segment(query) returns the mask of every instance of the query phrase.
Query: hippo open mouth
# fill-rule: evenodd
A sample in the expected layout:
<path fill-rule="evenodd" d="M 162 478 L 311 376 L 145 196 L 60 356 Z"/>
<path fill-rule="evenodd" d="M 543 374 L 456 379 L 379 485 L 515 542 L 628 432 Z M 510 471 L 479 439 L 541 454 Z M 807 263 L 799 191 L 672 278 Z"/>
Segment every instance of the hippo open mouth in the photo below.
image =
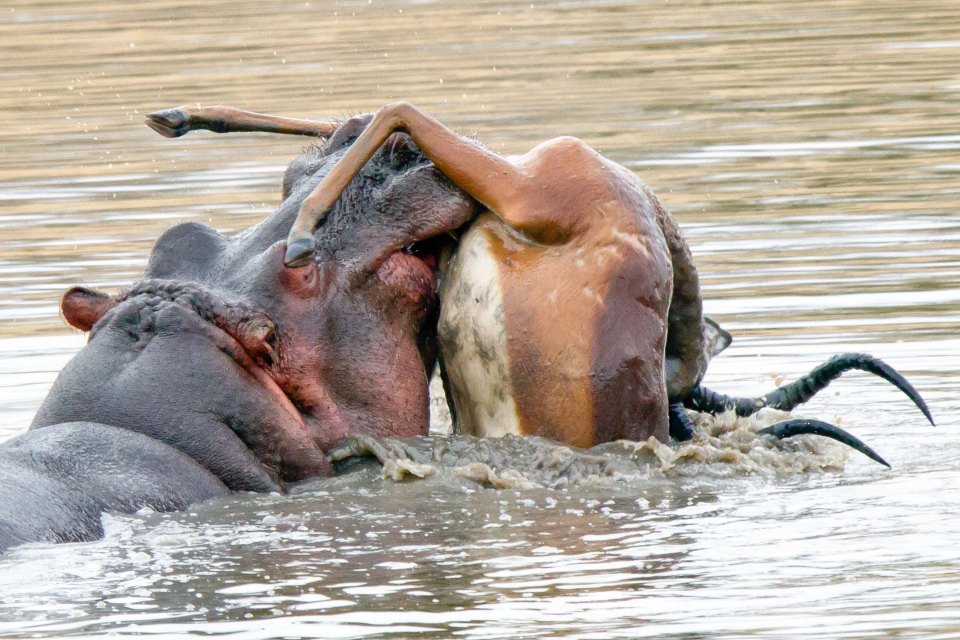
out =
<path fill-rule="evenodd" d="M 389 255 L 377 268 L 376 274 L 381 281 L 403 289 L 410 298 L 417 300 L 423 307 L 435 307 L 438 299 L 438 284 L 442 265 L 452 253 L 456 245 L 456 238 L 447 232 L 446 233 L 407 245 Z"/>
<path fill-rule="evenodd" d="M 404 253 L 416 257 L 435 274 L 439 273 L 443 259 L 456 245 L 458 239 L 456 232 L 448 232 L 406 246 L 403 250 Z"/>

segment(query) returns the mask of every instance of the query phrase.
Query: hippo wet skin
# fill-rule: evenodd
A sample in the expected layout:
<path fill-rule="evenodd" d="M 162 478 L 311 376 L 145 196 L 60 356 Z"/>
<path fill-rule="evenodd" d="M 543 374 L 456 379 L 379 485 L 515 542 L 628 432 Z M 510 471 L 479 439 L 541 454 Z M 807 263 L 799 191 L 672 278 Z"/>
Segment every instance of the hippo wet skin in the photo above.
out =
<path fill-rule="evenodd" d="M 426 433 L 428 421 L 428 378 L 436 360 L 436 254 L 442 242 L 410 248 L 411 204 L 441 220 L 471 219 L 477 206 L 421 156 L 401 148 L 387 149 L 358 177 L 332 213 L 329 228 L 317 234 L 317 259 L 299 268 L 284 267 L 285 237 L 304 197 L 312 191 L 363 127 L 343 127 L 322 146 L 311 147 L 285 172 L 282 204 L 263 222 L 229 239 L 203 224 L 187 223 L 170 228 L 155 242 L 143 280 L 114 296 L 77 286 L 62 296 L 62 314 L 71 325 L 89 333 L 89 341 L 61 372 L 27 432 L 0 446 L 0 549 L 24 542 L 89 540 L 102 535 L 99 517 L 101 511 L 171 510 L 232 491 L 282 491 L 287 483 L 332 472 L 324 452 L 350 433 L 401 437 Z"/>
<path fill-rule="evenodd" d="M 76 422 L 28 432 L 0 445 L 0 551 L 25 542 L 70 542 L 96 539 L 103 535 L 101 512 L 133 512 L 145 507 L 158 511 L 179 510 L 192 503 L 229 494 L 229 490 L 216 476 L 184 453 L 156 439 L 124 429 L 103 424 Z"/>

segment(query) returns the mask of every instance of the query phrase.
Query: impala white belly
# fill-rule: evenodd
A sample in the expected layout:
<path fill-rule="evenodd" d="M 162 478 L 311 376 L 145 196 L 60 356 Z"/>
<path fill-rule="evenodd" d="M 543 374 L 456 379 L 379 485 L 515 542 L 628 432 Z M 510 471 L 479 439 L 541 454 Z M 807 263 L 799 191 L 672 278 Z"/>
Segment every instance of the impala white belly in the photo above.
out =
<path fill-rule="evenodd" d="M 461 240 L 456 254 L 445 270 L 441 286 L 441 315 L 439 321 L 439 338 L 445 366 L 459 420 L 461 433 L 483 436 L 501 436 L 507 434 L 521 434 L 516 404 L 510 377 L 499 261 L 491 250 L 489 232 L 478 220 Z"/>

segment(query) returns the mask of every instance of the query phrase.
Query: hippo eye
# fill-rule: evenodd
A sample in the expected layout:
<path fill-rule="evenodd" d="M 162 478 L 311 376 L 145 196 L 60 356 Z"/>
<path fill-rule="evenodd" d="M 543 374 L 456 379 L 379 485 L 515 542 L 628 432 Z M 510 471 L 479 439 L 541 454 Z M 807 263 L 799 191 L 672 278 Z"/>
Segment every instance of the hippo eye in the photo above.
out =
<path fill-rule="evenodd" d="M 415 162 L 418 155 L 408 148 L 402 148 L 392 151 L 390 154 L 390 162 L 393 167 L 398 169 L 407 168 Z"/>
<path fill-rule="evenodd" d="M 395 134 L 388 139 L 384 146 L 384 152 L 393 168 L 398 169 L 408 168 L 423 158 L 422 154 L 408 135 L 402 134 Z"/>
<path fill-rule="evenodd" d="M 326 154 L 329 155 L 349 146 L 353 143 L 366 128 L 372 118 L 372 114 L 352 117 L 343 123 L 328 140 L 325 150 Z"/>

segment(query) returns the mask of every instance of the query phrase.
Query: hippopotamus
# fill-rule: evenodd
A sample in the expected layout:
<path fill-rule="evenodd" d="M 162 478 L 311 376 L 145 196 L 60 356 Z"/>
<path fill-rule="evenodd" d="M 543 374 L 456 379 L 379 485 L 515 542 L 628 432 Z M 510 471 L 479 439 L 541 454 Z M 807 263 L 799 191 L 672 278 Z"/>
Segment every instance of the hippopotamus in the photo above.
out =
<path fill-rule="evenodd" d="M 30 542 L 77 542 L 103 537 L 101 513 L 105 511 L 131 513 L 146 508 L 161 511 L 180 510 L 193 503 L 227 495 L 229 491 L 223 481 L 190 456 L 159 439 L 128 429 L 99 423 L 71 422 L 28 431 L 0 445 L 0 552 L 12 546 Z"/>
<path fill-rule="evenodd" d="M 848 354 L 830 361 L 793 385 L 762 398 L 731 398 L 709 391 L 700 384 L 710 358 L 729 344 L 730 336 L 703 314 L 698 275 L 682 232 L 656 196 L 633 173 L 605 159 L 576 138 L 566 137 L 546 142 L 517 158 L 501 158 L 474 140 L 460 136 L 409 104 L 400 103 L 342 122 L 301 120 L 252 113 L 227 107 L 181 107 L 151 114 L 146 123 L 163 135 L 173 138 L 199 128 L 217 132 L 262 131 L 329 137 L 328 149 L 340 154 L 342 141 L 349 138 L 349 148 L 302 201 L 283 256 L 287 267 L 300 268 L 325 259 L 330 243 L 357 233 L 351 225 L 375 226 L 384 252 L 414 246 L 440 274 L 440 366 L 456 425 L 471 435 L 542 435 L 584 448 L 618 438 L 690 438 L 693 429 L 684 408 L 715 412 L 735 406 L 740 414 L 769 405 L 789 411 L 849 368 L 861 368 L 885 377 L 907 393 L 929 418 L 928 410 L 917 392 L 891 367 L 865 354 Z M 428 166 L 445 174 L 457 187 L 457 206 L 445 210 L 434 201 L 399 208 L 407 217 L 345 221 L 339 212 L 360 184 L 388 158 L 397 156 L 414 167 Z M 768 429 L 777 438 L 810 432 L 836 438 L 887 464 L 850 433 L 818 420 L 787 420 Z M 452 234 L 460 238 L 454 254 L 447 260 L 443 240 Z M 470 198 L 476 204 L 471 215 L 459 198 Z"/>
<path fill-rule="evenodd" d="M 171 227 L 155 241 L 142 280 L 114 294 L 74 286 L 62 296 L 61 313 L 70 326 L 89 333 L 88 342 L 60 373 L 26 433 L 0 446 L 0 549 L 27 541 L 87 540 L 100 536 L 99 512 L 106 510 L 129 512 L 145 507 L 164 511 L 235 491 L 279 492 L 295 481 L 332 473 L 325 452 L 348 434 L 406 437 L 426 433 L 429 418 L 428 381 L 436 360 L 437 289 L 435 259 L 444 239 L 410 247 L 411 205 L 441 220 L 472 219 L 478 206 L 423 157 L 400 148 L 388 149 L 355 181 L 331 214 L 329 230 L 317 234 L 317 259 L 295 269 L 284 265 L 285 239 L 302 201 L 349 147 L 361 129 L 348 121 L 320 146 L 313 146 L 292 162 L 284 175 L 281 205 L 262 222 L 230 238 L 194 221 Z"/>

